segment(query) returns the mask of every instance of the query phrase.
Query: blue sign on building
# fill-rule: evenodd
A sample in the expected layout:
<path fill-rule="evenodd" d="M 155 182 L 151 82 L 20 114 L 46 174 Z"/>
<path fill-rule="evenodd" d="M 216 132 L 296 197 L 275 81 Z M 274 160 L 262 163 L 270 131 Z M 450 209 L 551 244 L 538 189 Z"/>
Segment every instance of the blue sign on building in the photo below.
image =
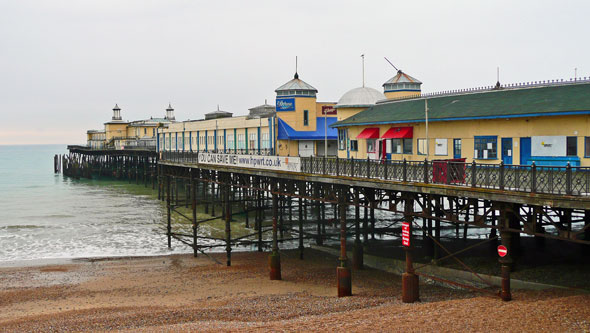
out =
<path fill-rule="evenodd" d="M 276 102 L 276 111 L 295 111 L 295 98 L 285 98 L 281 99 L 277 99 Z"/>

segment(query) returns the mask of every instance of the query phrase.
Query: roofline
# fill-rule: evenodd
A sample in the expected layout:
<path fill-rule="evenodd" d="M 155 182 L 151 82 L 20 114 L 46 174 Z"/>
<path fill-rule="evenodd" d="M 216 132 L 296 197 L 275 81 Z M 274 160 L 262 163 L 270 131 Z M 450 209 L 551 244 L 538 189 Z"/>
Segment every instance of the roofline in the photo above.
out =
<path fill-rule="evenodd" d="M 333 106 L 337 109 L 342 108 L 366 108 L 374 106 L 376 104 L 365 104 L 349 105 L 345 104 L 340 106 L 338 105 Z"/>
<path fill-rule="evenodd" d="M 533 117 L 550 116 L 579 115 L 590 114 L 590 110 L 580 110 L 578 111 L 564 111 L 540 113 L 534 113 L 511 115 L 482 116 L 474 117 L 457 117 L 441 118 L 429 119 L 429 122 L 448 121 L 475 120 L 520 118 Z M 395 121 L 365 122 L 363 123 L 339 124 L 336 123 L 329 126 L 334 128 L 341 127 L 354 126 L 373 125 L 392 124 L 415 123 L 420 123 L 425 122 L 425 119 L 413 119 L 415 120 Z"/>

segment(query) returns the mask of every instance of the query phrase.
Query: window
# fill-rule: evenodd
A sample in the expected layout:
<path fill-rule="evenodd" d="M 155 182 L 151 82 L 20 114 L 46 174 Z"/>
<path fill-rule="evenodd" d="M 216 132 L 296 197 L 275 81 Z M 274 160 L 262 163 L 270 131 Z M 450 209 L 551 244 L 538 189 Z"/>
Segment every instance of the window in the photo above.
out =
<path fill-rule="evenodd" d="M 345 150 L 346 148 L 346 130 L 344 129 L 338 129 L 338 149 L 341 150 Z"/>
<path fill-rule="evenodd" d="M 566 155 L 569 156 L 577 156 L 577 137 L 567 137 Z"/>
<path fill-rule="evenodd" d="M 461 139 L 454 139 L 454 157 L 456 158 L 460 158 L 461 156 L 461 148 L 462 146 Z"/>
<path fill-rule="evenodd" d="M 304 126 L 308 126 L 309 124 L 309 114 L 308 110 L 304 110 L 303 115 L 303 124 Z"/>
<path fill-rule="evenodd" d="M 392 153 L 395 154 L 401 154 L 402 152 L 401 139 L 392 139 Z"/>
<path fill-rule="evenodd" d="M 585 150 L 584 157 L 590 157 L 590 137 L 586 137 L 584 138 L 585 144 Z"/>
<path fill-rule="evenodd" d="M 358 141 L 356 140 L 350 140 L 350 150 L 353 151 L 358 151 Z"/>
<path fill-rule="evenodd" d="M 232 134 L 228 134 L 227 137 L 227 148 L 230 149 L 230 150 L 235 148 L 234 145 L 234 135 Z"/>
<path fill-rule="evenodd" d="M 497 136 L 474 136 L 474 159 L 497 159 Z"/>
<path fill-rule="evenodd" d="M 262 133 L 261 140 L 261 148 L 264 149 L 269 149 L 270 147 L 269 137 L 269 133 Z"/>
<path fill-rule="evenodd" d="M 406 154 L 413 154 L 412 139 L 402 139 L 403 149 L 403 153 Z"/>
<path fill-rule="evenodd" d="M 367 152 L 370 153 L 374 153 L 375 151 L 375 139 L 368 139 L 367 142 Z"/>
<path fill-rule="evenodd" d="M 427 153 L 427 140 L 425 139 L 417 139 L 417 154 L 420 155 L 426 155 Z"/>
<path fill-rule="evenodd" d="M 246 148 L 245 135 L 246 134 L 238 134 L 238 149 L 244 149 Z"/>
<path fill-rule="evenodd" d="M 147 135 L 147 128 L 144 128 L 144 135 Z"/>
<path fill-rule="evenodd" d="M 225 147 L 223 139 L 223 135 L 219 135 L 218 137 L 217 146 L 218 144 L 218 149 L 224 149 Z"/>
<path fill-rule="evenodd" d="M 248 148 L 253 150 L 257 148 L 256 145 L 256 133 L 251 133 L 250 136 L 249 140 L 249 144 Z"/>
<path fill-rule="evenodd" d="M 448 154 L 448 140 L 446 139 L 435 139 L 435 155 L 442 156 L 447 156 Z"/>

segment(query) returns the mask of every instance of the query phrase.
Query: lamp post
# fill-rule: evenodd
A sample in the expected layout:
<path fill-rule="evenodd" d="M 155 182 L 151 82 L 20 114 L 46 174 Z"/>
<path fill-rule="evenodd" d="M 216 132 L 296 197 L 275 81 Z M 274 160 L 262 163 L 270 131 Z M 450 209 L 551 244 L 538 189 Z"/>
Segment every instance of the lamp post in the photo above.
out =
<path fill-rule="evenodd" d="M 324 118 L 325 136 L 325 145 L 324 157 L 328 158 L 327 157 L 328 151 L 327 134 L 327 110 L 323 108 Z"/>

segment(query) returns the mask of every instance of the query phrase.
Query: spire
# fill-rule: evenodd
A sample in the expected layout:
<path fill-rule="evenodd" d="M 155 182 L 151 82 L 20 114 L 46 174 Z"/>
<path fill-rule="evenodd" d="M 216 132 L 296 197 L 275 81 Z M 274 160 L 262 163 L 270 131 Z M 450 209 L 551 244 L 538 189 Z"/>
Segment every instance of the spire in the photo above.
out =
<path fill-rule="evenodd" d="M 295 61 L 296 68 L 295 72 L 294 79 L 299 79 L 298 72 L 298 64 L 297 55 Z"/>

